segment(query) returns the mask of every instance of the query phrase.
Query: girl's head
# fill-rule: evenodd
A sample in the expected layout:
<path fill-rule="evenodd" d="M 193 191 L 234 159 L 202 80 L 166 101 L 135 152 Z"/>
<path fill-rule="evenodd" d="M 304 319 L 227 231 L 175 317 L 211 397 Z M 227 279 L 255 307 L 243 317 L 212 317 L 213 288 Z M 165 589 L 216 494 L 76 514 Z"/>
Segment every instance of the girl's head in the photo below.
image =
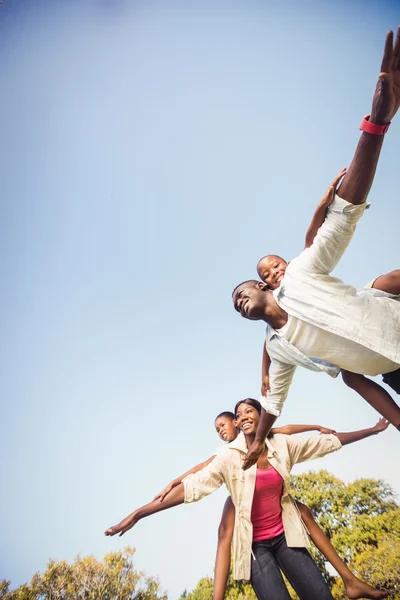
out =
<path fill-rule="evenodd" d="M 261 411 L 261 405 L 259 401 L 251 398 L 247 398 L 238 402 L 235 407 L 234 412 L 236 419 L 236 424 L 239 429 L 242 430 L 245 435 L 255 435 L 259 423 Z"/>
<path fill-rule="evenodd" d="M 268 255 L 262 258 L 261 258 L 257 265 L 257 273 L 262 280 L 269 288 L 273 290 L 278 288 L 285 273 L 288 263 L 282 258 L 276 255 Z"/>
<path fill-rule="evenodd" d="M 222 440 L 226 442 L 230 442 L 237 438 L 238 432 L 236 425 L 235 415 L 229 411 L 224 411 L 217 416 L 215 420 L 215 428 L 218 435 Z"/>

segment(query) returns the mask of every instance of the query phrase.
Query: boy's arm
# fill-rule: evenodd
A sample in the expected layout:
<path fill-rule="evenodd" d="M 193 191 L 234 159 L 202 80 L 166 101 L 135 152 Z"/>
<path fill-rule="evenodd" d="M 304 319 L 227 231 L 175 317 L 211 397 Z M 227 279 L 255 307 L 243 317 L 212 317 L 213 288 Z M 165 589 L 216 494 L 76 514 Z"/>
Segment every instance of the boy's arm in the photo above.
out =
<path fill-rule="evenodd" d="M 201 470 L 207 466 L 215 458 L 215 454 L 208 459 L 202 463 L 200 463 L 179 477 L 170 482 L 163 490 L 154 497 L 153 501 L 159 499 L 160 502 L 162 502 L 167 494 L 174 488 L 180 484 L 185 477 L 189 475 L 197 472 Z"/>
<path fill-rule="evenodd" d="M 318 431 L 322 434 L 335 434 L 336 432 L 335 430 L 323 427 L 319 425 L 294 424 L 293 424 L 275 428 L 273 428 L 269 431 L 274 434 L 283 434 L 290 435 L 312 431 Z"/>
<path fill-rule="evenodd" d="M 332 202 L 341 179 L 346 173 L 346 169 L 344 167 L 328 188 L 318 205 L 315 211 L 305 237 L 305 244 L 304 249 L 309 248 L 312 244 L 315 237 L 319 229 L 325 220 L 328 207 Z"/>
<path fill-rule="evenodd" d="M 266 344 L 265 341 L 263 345 L 262 368 L 262 378 L 261 395 L 265 397 L 270 388 L 269 375 L 269 371 L 271 363 L 270 357 L 266 349 Z"/>

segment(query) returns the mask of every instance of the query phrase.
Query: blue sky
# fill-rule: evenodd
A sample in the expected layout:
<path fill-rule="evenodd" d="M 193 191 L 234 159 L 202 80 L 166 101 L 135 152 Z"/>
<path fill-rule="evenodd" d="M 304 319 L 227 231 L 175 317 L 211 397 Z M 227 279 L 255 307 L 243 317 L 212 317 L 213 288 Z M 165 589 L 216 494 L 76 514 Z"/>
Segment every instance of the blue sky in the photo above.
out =
<path fill-rule="evenodd" d="M 143 522 L 121 540 L 104 538 L 103 530 L 154 496 L 170 479 L 212 454 L 219 442 L 212 428 L 214 416 L 248 395 L 258 397 L 263 326 L 240 319 L 231 306 L 231 289 L 242 280 L 254 276 L 257 259 L 270 251 L 290 258 L 299 252 L 314 207 L 335 174 L 352 159 L 362 117 L 369 112 L 386 30 L 397 27 L 395 2 L 194 0 L 189 2 L 106 0 L 34 2 L 5 0 L 0 7 L 0 32 L 2 97 L 0 114 L 1 200 L 1 402 L 3 485 L 0 503 L 2 526 L 0 574 L 17 585 L 26 581 L 51 558 L 64 559 L 91 553 L 100 557 L 127 544 L 137 546 L 136 565 L 159 578 L 173 599 L 212 571 L 219 515 L 227 492 L 221 491 L 195 506 L 181 507 Z M 360 223 L 354 240 L 335 273 L 357 287 L 398 266 L 398 124 L 396 120 L 389 131 L 370 199 L 373 207 Z M 300 370 L 296 376 L 280 422 L 319 423 L 342 431 L 372 426 L 379 417 L 340 381 Z M 392 427 L 385 433 L 297 471 L 325 468 L 347 481 L 360 477 L 384 478 L 400 493 L 398 433 Z"/>

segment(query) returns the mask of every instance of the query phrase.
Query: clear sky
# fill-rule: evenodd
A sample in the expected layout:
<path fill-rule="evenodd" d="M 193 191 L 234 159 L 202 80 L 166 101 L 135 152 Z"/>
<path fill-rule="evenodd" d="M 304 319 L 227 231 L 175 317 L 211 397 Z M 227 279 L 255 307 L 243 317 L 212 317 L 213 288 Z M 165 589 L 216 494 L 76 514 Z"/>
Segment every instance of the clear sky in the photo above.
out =
<path fill-rule="evenodd" d="M 136 565 L 159 578 L 172 599 L 212 572 L 219 516 L 227 492 L 221 491 L 195 506 L 180 507 L 143 522 L 123 538 L 104 538 L 103 530 L 154 496 L 170 479 L 211 455 L 218 444 L 212 418 L 244 397 L 259 395 L 263 325 L 242 320 L 231 307 L 233 285 L 255 275 L 256 261 L 270 251 L 290 259 L 300 251 L 313 209 L 333 177 L 352 159 L 362 117 L 369 112 L 386 31 L 397 26 L 398 2 L 372 1 L 224 0 L 129 0 L 5 0 L 0 7 L 0 66 L 1 328 L 1 455 L 2 463 L 0 575 L 17 585 L 30 579 L 36 569 L 43 570 L 49 558 L 72 559 L 77 553 L 101 556 L 128 544 L 137 546 Z M 356 236 L 335 274 L 357 287 L 398 266 L 399 123 L 398 119 L 389 131 L 370 200 L 373 206 L 360 223 Z M 280 422 L 317 423 L 343 431 L 372 426 L 379 416 L 338 380 L 302 370 L 297 373 Z M 325 468 L 347 481 L 360 477 L 384 478 L 400 493 L 399 434 L 393 429 L 296 471 Z"/>

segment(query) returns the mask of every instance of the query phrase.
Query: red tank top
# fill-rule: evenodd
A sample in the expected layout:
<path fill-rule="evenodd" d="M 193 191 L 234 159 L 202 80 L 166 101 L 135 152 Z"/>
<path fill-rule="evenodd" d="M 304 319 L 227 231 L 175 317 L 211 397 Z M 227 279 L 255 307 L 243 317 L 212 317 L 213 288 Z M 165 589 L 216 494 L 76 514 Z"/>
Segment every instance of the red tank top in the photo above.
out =
<path fill-rule="evenodd" d="M 283 488 L 283 479 L 279 474 L 272 466 L 265 470 L 257 469 L 255 488 L 252 505 L 251 518 L 253 529 L 253 541 L 259 541 L 272 538 L 281 534 L 284 530 L 282 519 L 282 515 L 281 500 Z"/>

